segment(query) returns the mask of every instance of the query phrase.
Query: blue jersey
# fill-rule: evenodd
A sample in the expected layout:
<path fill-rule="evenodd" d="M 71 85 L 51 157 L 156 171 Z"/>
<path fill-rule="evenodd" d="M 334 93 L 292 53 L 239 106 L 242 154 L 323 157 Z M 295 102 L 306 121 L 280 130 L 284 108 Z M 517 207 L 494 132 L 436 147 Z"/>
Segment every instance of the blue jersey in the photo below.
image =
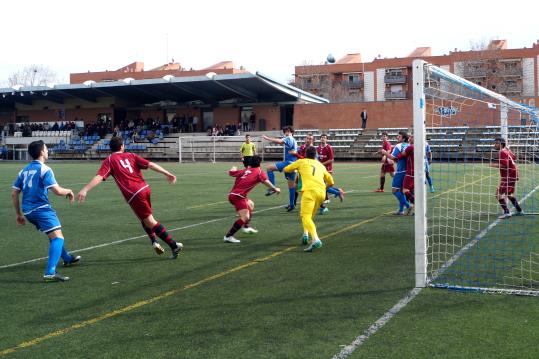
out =
<path fill-rule="evenodd" d="M 13 184 L 12 188 L 22 192 L 22 212 L 25 215 L 37 209 L 51 207 L 48 197 L 48 188 L 57 185 L 52 169 L 43 163 L 37 160 L 35 160 L 30 163 L 21 171 Z"/>
<path fill-rule="evenodd" d="M 429 146 L 428 142 L 425 142 L 425 154 L 424 163 L 425 171 L 428 172 L 429 172 L 429 162 L 431 151 L 430 144 Z"/>
<path fill-rule="evenodd" d="M 401 142 L 394 146 L 392 153 L 393 158 L 394 156 L 396 159 L 399 153 L 403 153 L 406 148 L 409 144 L 405 142 Z M 406 157 L 404 157 L 399 160 L 397 160 L 397 164 L 396 173 L 405 173 L 406 171 Z"/>
<path fill-rule="evenodd" d="M 284 158 L 285 163 L 286 161 L 293 162 L 297 160 L 297 158 L 295 154 L 290 154 L 289 151 L 297 151 L 298 147 L 296 141 L 292 135 L 291 135 L 284 137 L 284 149 L 285 153 Z"/>

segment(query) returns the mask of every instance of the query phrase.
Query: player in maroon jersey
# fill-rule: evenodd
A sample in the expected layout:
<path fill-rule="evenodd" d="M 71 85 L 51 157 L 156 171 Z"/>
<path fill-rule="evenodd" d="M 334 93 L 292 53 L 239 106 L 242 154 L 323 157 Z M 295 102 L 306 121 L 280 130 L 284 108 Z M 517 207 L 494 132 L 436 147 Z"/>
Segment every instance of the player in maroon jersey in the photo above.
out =
<path fill-rule="evenodd" d="M 174 242 L 164 226 L 153 217 L 150 197 L 151 191 L 149 186 L 145 181 L 141 172 L 142 169 L 150 169 L 166 176 L 169 183 L 173 184 L 177 181 L 175 176 L 160 166 L 141 157 L 132 153 L 126 153 L 122 137 L 113 137 L 110 141 L 110 146 L 112 154 L 104 160 L 96 176 L 76 195 L 79 203 L 84 201 L 89 191 L 110 176 L 112 176 L 125 199 L 139 219 L 143 227 L 150 239 L 154 249 L 157 254 L 161 254 L 165 251 L 156 240 L 156 236 L 162 239 L 171 248 L 172 254 L 171 258 L 176 259 L 183 246 L 181 242 Z"/>
<path fill-rule="evenodd" d="M 408 142 L 409 144 L 403 152 L 398 153 L 397 157 L 393 157 L 392 154 L 384 149 L 381 150 L 381 153 L 389 159 L 398 161 L 403 158 L 406 158 L 406 169 L 402 187 L 403 189 L 403 193 L 410 204 L 410 207 L 406 209 L 405 214 L 408 215 L 412 214 L 413 210 L 413 205 L 415 201 L 414 192 L 414 145 L 413 136 L 409 136 Z"/>
<path fill-rule="evenodd" d="M 305 158 L 306 154 L 306 149 L 314 144 L 314 137 L 312 133 L 308 133 L 305 138 L 304 143 L 303 145 L 299 146 L 297 151 L 295 156 L 299 159 Z"/>
<path fill-rule="evenodd" d="M 280 193 L 280 189 L 274 186 L 269 180 L 265 172 L 260 167 L 261 157 L 256 155 L 251 157 L 248 167 L 244 169 L 239 170 L 234 166 L 229 171 L 229 175 L 236 178 L 234 185 L 229 194 L 228 199 L 230 203 L 234 206 L 240 218 L 236 220 L 224 238 L 224 242 L 231 243 L 240 243 L 240 240 L 234 238 L 234 234 L 241 228 L 244 233 L 257 233 L 257 230 L 248 225 L 252 217 L 252 212 L 254 209 L 254 202 L 247 197 L 249 193 L 258 183 L 262 183 L 276 193 Z"/>
<path fill-rule="evenodd" d="M 385 178 L 387 172 L 392 178 L 394 175 L 394 169 L 393 160 L 384 154 L 382 157 L 382 162 L 380 176 L 380 185 L 378 189 L 373 192 L 384 192 Z M 381 151 L 385 151 L 390 154 L 392 148 L 391 144 L 388 140 L 388 136 L 387 132 L 382 132 L 382 146 Z"/>
<path fill-rule="evenodd" d="M 327 169 L 328 173 L 332 174 L 333 165 L 334 159 L 334 152 L 332 146 L 327 142 L 327 138 L 328 138 L 327 134 L 323 133 L 320 137 L 320 144 L 317 148 L 318 159 Z"/>
<path fill-rule="evenodd" d="M 507 205 L 506 196 L 511 202 L 516 210 L 515 215 L 523 215 L 523 211 L 514 195 L 516 183 L 519 179 L 519 176 L 515 161 L 516 157 L 514 153 L 506 147 L 506 142 L 504 138 L 497 138 L 495 141 L 495 148 L 498 152 L 498 163 L 491 165 L 500 169 L 500 182 L 496 192 L 496 197 L 500 204 L 503 210 L 503 214 L 498 217 L 502 219 L 508 218 L 512 215 Z"/>

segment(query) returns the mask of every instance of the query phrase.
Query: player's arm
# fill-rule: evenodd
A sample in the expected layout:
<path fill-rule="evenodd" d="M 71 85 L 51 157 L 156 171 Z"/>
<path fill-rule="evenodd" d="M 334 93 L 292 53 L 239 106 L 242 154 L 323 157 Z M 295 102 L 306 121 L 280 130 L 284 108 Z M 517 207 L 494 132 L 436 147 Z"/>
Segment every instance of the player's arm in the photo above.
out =
<path fill-rule="evenodd" d="M 283 170 L 286 173 L 291 173 L 298 169 L 299 167 L 299 161 L 296 161 L 286 166 Z"/>
<path fill-rule="evenodd" d="M 280 188 L 274 186 L 269 180 L 264 180 L 266 181 L 262 182 L 264 185 L 278 194 L 280 193 Z"/>
<path fill-rule="evenodd" d="M 256 155 L 257 151 L 256 153 L 256 147 L 254 143 L 252 143 L 252 148 L 253 156 Z"/>
<path fill-rule="evenodd" d="M 13 189 L 12 194 L 12 200 L 13 204 L 16 214 L 16 221 L 18 225 L 25 225 L 25 219 L 23 214 L 21 210 L 19 199 L 20 190 L 16 189 Z"/>
<path fill-rule="evenodd" d="M 228 171 L 229 176 L 234 177 L 238 177 L 241 173 L 242 172 L 238 170 L 236 166 L 233 166 L 229 171 L 229 173 Z"/>
<path fill-rule="evenodd" d="M 244 144 L 242 144 L 240 148 L 240 157 L 242 161 L 244 158 L 243 152 L 244 146 Z"/>
<path fill-rule="evenodd" d="M 148 168 L 154 171 L 162 174 L 166 176 L 169 183 L 173 184 L 176 183 L 176 176 L 171 173 L 159 165 L 153 162 L 151 162 L 148 164 Z"/>
<path fill-rule="evenodd" d="M 103 181 L 103 177 L 100 175 L 96 175 L 88 184 L 81 189 L 77 195 L 77 200 L 79 203 L 84 202 L 88 192 Z"/>
<path fill-rule="evenodd" d="M 284 144 L 284 139 L 280 138 L 268 137 L 270 136 L 263 135 L 262 138 L 268 141 L 279 144 Z"/>
<path fill-rule="evenodd" d="M 325 161 L 321 163 L 325 166 L 326 166 L 334 162 L 334 152 L 332 148 L 329 149 L 328 159 Z"/>
<path fill-rule="evenodd" d="M 326 187 L 330 187 L 334 185 L 334 180 L 330 173 L 326 171 L 328 170 L 324 170 L 324 174 L 323 172 L 324 178 L 324 182 L 326 183 Z"/>
<path fill-rule="evenodd" d="M 69 199 L 70 203 L 73 203 L 75 197 L 73 191 L 70 189 L 64 188 L 56 184 L 50 188 L 51 191 L 58 196 L 65 196 Z"/>

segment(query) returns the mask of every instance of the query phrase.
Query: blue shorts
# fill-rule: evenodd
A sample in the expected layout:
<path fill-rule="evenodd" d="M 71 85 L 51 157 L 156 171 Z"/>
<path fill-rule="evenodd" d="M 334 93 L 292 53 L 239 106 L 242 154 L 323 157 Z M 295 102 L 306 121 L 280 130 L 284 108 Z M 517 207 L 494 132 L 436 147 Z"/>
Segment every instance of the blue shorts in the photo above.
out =
<path fill-rule="evenodd" d="M 290 161 L 283 161 L 281 162 L 276 162 L 275 165 L 279 172 L 283 172 L 283 169 L 290 164 L 294 162 Z M 285 178 L 290 181 L 294 181 L 296 176 L 296 172 L 291 172 L 293 173 L 285 173 Z"/>
<path fill-rule="evenodd" d="M 61 228 L 61 224 L 56 214 L 55 210 L 50 207 L 35 210 L 25 215 L 25 216 L 29 222 L 35 225 L 38 230 L 43 232 L 47 234 L 50 232 Z"/>
<path fill-rule="evenodd" d="M 430 164 L 426 161 L 425 160 L 424 169 L 426 173 L 429 173 L 430 171 Z"/>
<path fill-rule="evenodd" d="M 399 173 L 395 173 L 395 174 L 392 181 L 392 188 L 402 189 L 400 188 L 402 188 L 405 176 L 405 172 L 401 172 Z"/>

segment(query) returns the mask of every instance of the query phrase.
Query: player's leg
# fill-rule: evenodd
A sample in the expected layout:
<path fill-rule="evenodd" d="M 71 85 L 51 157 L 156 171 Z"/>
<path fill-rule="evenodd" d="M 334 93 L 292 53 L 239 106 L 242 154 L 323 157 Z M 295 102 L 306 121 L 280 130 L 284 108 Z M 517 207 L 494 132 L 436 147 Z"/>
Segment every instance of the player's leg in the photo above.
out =
<path fill-rule="evenodd" d="M 45 281 L 64 281 L 69 280 L 69 277 L 64 277 L 56 272 L 56 268 L 64 250 L 64 239 L 60 229 L 61 225 L 56 215 L 55 211 L 51 208 L 44 208 L 25 215 L 29 222 L 35 225 L 37 229 L 43 232 L 48 236 L 49 242 L 48 258 L 45 270 L 44 277 L 43 277 Z M 65 254 L 67 259 L 73 259 L 71 257 L 67 258 L 68 254 L 66 250 Z"/>
<path fill-rule="evenodd" d="M 242 230 L 243 233 L 254 234 L 259 232 L 255 229 L 250 226 L 250 222 L 252 219 L 252 214 L 254 210 L 254 203 L 251 199 L 247 199 L 248 211 L 245 219 L 244 220 L 244 224 Z M 242 214 L 238 213 L 241 219 L 242 215 Z"/>
<path fill-rule="evenodd" d="M 266 167 L 266 170 L 269 181 L 274 185 L 275 185 L 275 178 L 274 171 L 277 170 L 278 170 L 277 165 L 277 163 L 273 164 L 271 164 Z M 269 188 L 268 191 L 270 191 Z"/>
<path fill-rule="evenodd" d="M 516 183 L 509 183 L 509 185 L 507 197 L 509 199 L 516 210 L 516 215 L 522 215 L 523 213 L 523 211 L 520 205 L 517 200 L 514 196 L 514 194 Z"/>
<path fill-rule="evenodd" d="M 230 203 L 234 206 L 237 213 L 238 213 L 239 217 L 232 225 L 229 230 L 226 234 L 223 239 L 225 243 L 240 243 L 241 241 L 233 237 L 237 231 L 241 229 L 249 220 L 249 206 L 248 199 L 234 195 L 229 195 L 228 199 Z"/>
<path fill-rule="evenodd" d="M 382 163 L 381 167 L 379 179 L 379 188 L 374 192 L 382 192 L 384 191 L 385 179 L 385 165 L 383 164 Z"/>
<path fill-rule="evenodd" d="M 395 214 L 403 215 L 404 213 L 404 208 L 410 208 L 410 205 L 406 199 L 406 198 L 402 191 L 402 188 L 404 180 L 404 173 L 398 173 L 393 177 L 392 186 L 392 192 L 395 197 L 396 197 L 399 203 L 399 209 Z"/>
<path fill-rule="evenodd" d="M 289 205 L 287 206 L 287 210 L 288 212 L 292 211 L 295 207 L 296 193 L 296 185 L 295 181 L 296 177 L 296 173 L 295 172 L 293 173 L 285 173 L 285 178 L 286 178 L 288 182 L 289 196 Z"/>
<path fill-rule="evenodd" d="M 497 189 L 496 193 L 496 197 L 504 213 L 497 218 L 502 219 L 507 218 L 511 216 L 509 209 L 507 205 L 506 197 L 507 189 L 507 184 L 503 182 L 501 182 Z"/>
<path fill-rule="evenodd" d="M 318 193 L 317 191 L 308 191 L 302 193 L 301 209 L 300 214 L 304 230 L 304 234 L 307 233 L 310 235 L 311 239 L 310 245 L 304 251 L 311 251 L 322 246 L 322 243 L 318 236 L 316 226 L 314 220 L 317 210 L 324 199 L 324 193 L 322 192 Z"/>

